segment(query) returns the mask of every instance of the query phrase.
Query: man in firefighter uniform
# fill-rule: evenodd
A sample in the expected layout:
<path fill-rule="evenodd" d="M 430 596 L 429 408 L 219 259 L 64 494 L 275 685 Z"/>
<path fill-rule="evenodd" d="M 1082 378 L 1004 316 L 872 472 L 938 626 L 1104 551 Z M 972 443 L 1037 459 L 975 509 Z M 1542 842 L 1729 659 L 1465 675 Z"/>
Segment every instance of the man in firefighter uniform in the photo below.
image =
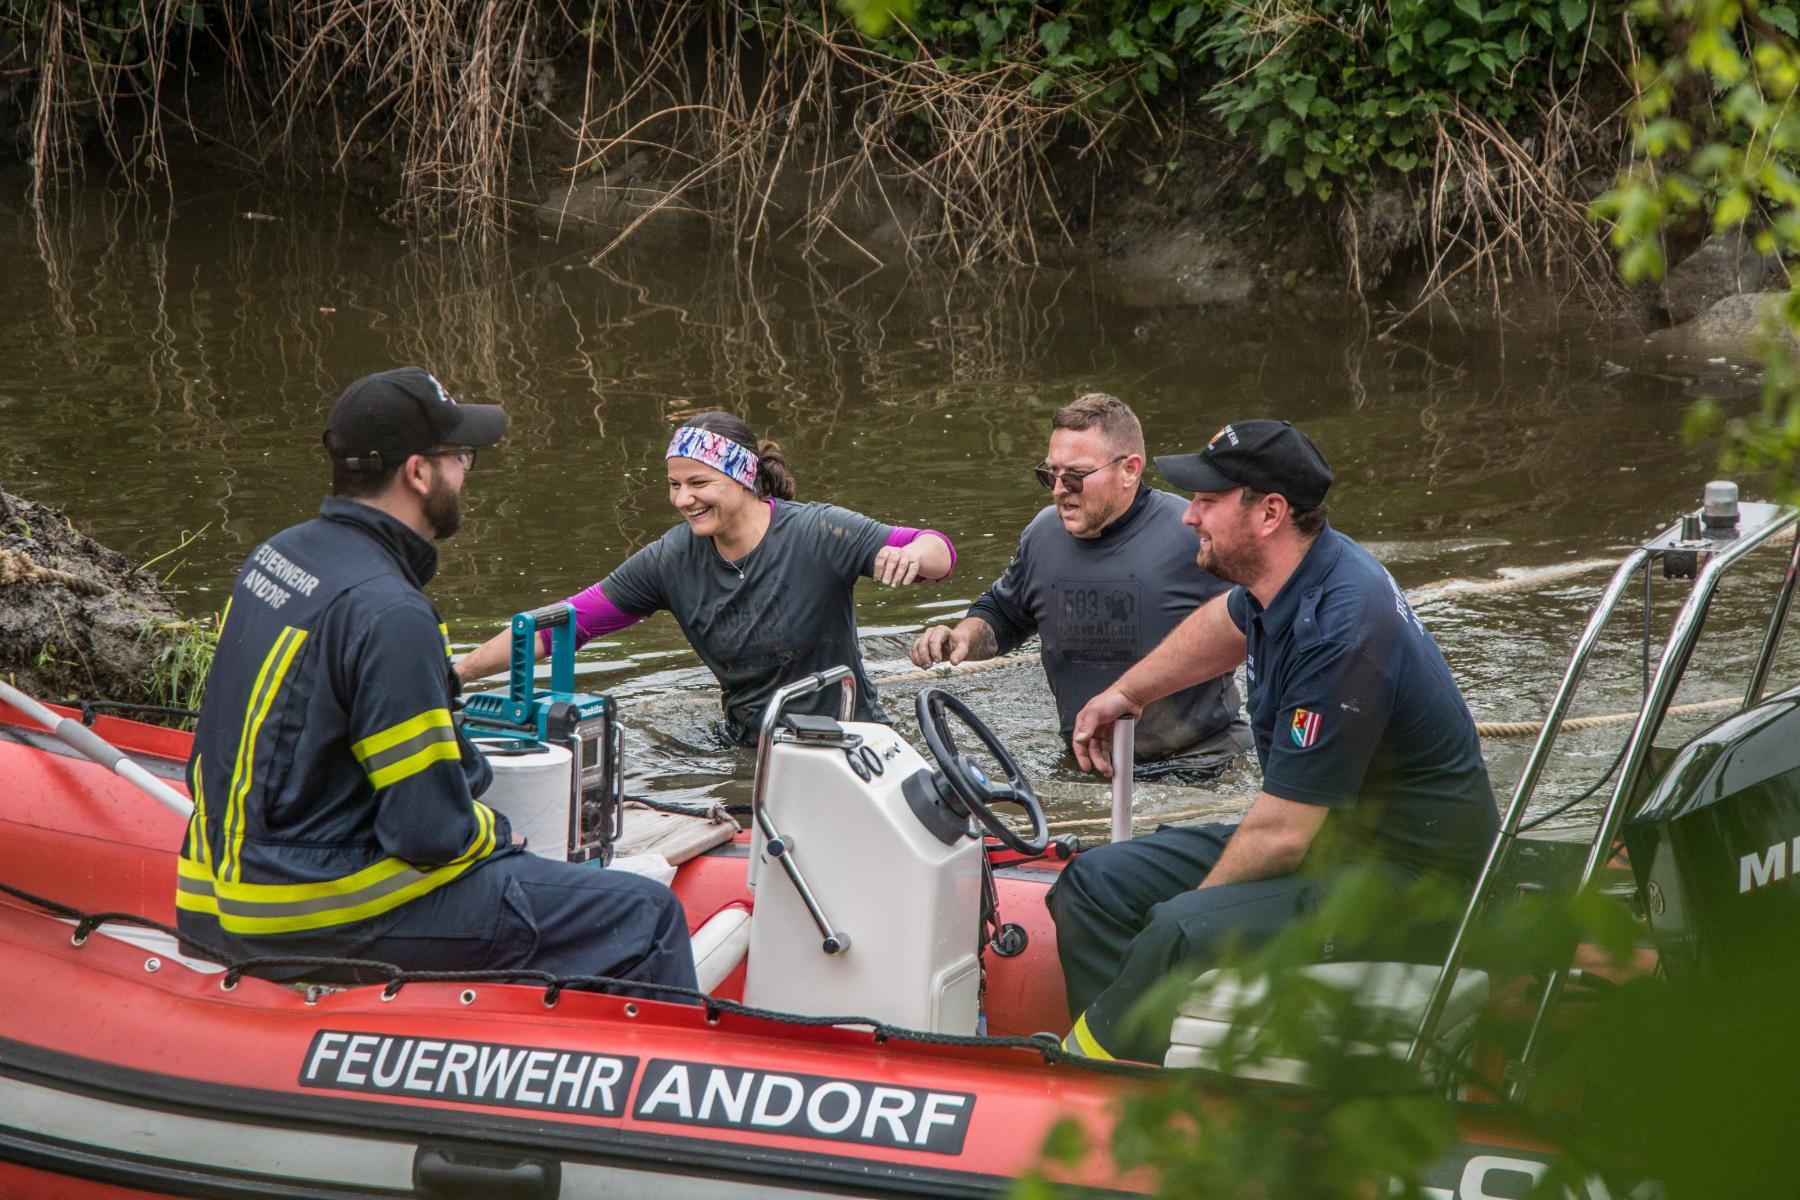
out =
<path fill-rule="evenodd" d="M 422 589 L 438 567 L 434 541 L 451 536 L 460 523 L 460 490 L 480 447 L 499 441 L 508 421 L 499 406 L 457 404 L 429 372 L 408 366 L 358 379 L 338 399 L 324 431 L 334 483 L 316 518 L 278 533 L 257 547 L 239 571 L 227 605 L 188 769 L 195 809 L 179 859 L 177 918 L 186 939 L 234 958 L 307 956 L 379 961 L 415 970 L 529 969 L 692 988 L 696 980 L 682 908 L 668 888 L 635 875 L 542 858 L 513 843 L 506 818 L 478 802 L 493 771 L 452 721 L 457 686 L 444 627 Z M 348 965 L 273 964 L 258 973 L 273 978 L 366 978 Z"/>

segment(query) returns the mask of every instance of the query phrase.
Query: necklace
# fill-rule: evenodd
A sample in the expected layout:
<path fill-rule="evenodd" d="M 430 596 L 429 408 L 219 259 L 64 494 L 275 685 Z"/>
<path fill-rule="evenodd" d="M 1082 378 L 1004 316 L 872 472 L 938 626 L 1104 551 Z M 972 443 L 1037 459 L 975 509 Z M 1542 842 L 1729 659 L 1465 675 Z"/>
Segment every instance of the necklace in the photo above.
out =
<path fill-rule="evenodd" d="M 720 560 L 735 571 L 739 580 L 745 579 L 745 573 L 742 563 L 748 559 L 748 553 L 741 559 L 734 561 L 723 554 L 715 544 L 714 549 Z"/>

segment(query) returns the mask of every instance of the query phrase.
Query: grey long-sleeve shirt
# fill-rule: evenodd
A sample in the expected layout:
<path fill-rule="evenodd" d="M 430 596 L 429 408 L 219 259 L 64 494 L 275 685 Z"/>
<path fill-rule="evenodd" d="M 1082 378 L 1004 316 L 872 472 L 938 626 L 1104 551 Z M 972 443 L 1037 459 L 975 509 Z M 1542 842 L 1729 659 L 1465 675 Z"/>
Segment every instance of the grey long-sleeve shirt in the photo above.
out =
<path fill-rule="evenodd" d="M 1142 485 L 1131 507 L 1095 538 L 1079 539 L 1066 532 L 1053 506 L 1045 507 L 1025 528 L 1016 554 L 999 579 L 969 609 L 994 629 L 1000 653 L 1010 652 L 1035 632 L 1041 636 L 1041 661 L 1057 703 L 1062 735 L 1066 744 L 1080 709 L 1150 651 L 1197 607 L 1231 586 L 1195 564 L 1195 533 L 1180 523 L 1185 504 L 1179 497 Z M 1136 728 L 1137 759 L 1149 761 L 1181 754 L 1216 736 L 1240 717 L 1240 699 L 1231 674 L 1205 681 L 1147 706 Z"/>

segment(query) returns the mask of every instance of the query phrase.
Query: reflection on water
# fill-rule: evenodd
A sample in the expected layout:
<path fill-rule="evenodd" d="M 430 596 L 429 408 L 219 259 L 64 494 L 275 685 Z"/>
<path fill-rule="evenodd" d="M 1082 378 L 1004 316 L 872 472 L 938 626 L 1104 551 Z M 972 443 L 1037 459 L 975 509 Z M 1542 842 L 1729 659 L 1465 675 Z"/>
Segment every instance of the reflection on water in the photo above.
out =
<path fill-rule="evenodd" d="M 13 265 L 0 305 L 0 474 L 7 488 L 64 506 L 83 531 L 140 558 L 162 553 L 199 530 L 174 578 L 191 613 L 215 609 L 237 563 L 262 535 L 310 514 L 327 482 L 317 434 L 330 400 L 356 374 L 408 361 L 429 365 L 460 396 L 506 403 L 514 431 L 470 478 L 468 525 L 450 544 L 432 591 L 460 645 L 482 640 L 512 613 L 576 591 L 671 524 L 660 468 L 668 426 L 700 408 L 729 407 L 784 445 L 806 498 L 826 498 L 885 520 L 942 528 L 956 537 L 961 558 L 952 580 L 895 592 L 863 583 L 857 601 L 875 676 L 911 671 L 904 650 L 924 622 L 952 620 L 1001 568 L 1044 495 L 1031 478 L 1052 410 L 1083 390 L 1112 390 L 1137 407 L 1154 450 L 1192 449 L 1232 417 L 1285 415 L 1308 429 L 1334 463 L 1333 523 L 1373 546 L 1405 587 L 1616 555 L 1696 500 L 1717 459 L 1713 447 L 1686 448 L 1676 434 L 1687 397 L 1672 383 L 1600 371 L 1610 349 L 1603 336 L 1440 333 L 1380 344 L 1342 317 L 1156 308 L 1081 270 L 911 276 L 831 265 L 743 264 L 703 248 L 585 266 L 583 249 L 529 235 L 483 257 L 450 242 L 411 239 L 353 200 L 300 196 L 216 177 L 183 181 L 181 203 L 126 201 L 95 181 L 46 224 L 0 198 L 0 231 Z M 662 616 L 588 647 L 581 663 L 587 686 L 616 690 L 626 707 L 633 788 L 685 795 L 743 795 L 749 759 L 710 740 L 717 693 L 670 620 Z M 1599 571 L 1520 593 L 1441 595 L 1423 611 L 1481 720 L 1536 717 L 1605 575 Z M 951 682 L 1010 742 L 1066 819 L 1092 813 L 1100 791 L 1065 761 L 1040 672 L 1025 664 Z M 1737 588 L 1708 630 L 1723 659 L 1703 662 L 1683 700 L 1737 687 L 1765 599 Z M 1642 682 L 1635 635 L 1627 615 L 1591 675 L 1588 712 L 1632 706 Z M 1203 793 L 1148 790 L 1148 810 L 1233 809 L 1255 784 L 1247 770 Z M 1566 795 L 1611 761 L 1620 730 L 1569 736 L 1575 765 L 1551 791 Z M 1525 744 L 1489 743 L 1497 784 L 1511 786 Z M 914 681 L 883 689 L 883 704 L 910 734 Z"/>

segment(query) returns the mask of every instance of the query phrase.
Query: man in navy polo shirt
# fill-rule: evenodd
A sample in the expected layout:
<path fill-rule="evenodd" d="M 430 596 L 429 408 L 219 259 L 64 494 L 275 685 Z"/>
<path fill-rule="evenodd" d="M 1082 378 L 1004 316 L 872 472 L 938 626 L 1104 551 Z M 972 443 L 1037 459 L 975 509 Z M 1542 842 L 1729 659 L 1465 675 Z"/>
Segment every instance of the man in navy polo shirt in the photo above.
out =
<path fill-rule="evenodd" d="M 1265 941 L 1315 906 L 1337 869 L 1355 861 L 1392 870 L 1397 884 L 1428 874 L 1469 881 L 1477 873 L 1498 830 L 1497 813 L 1472 719 L 1441 654 L 1384 568 L 1355 542 L 1327 526 L 1324 501 L 1333 477 L 1315 445 L 1286 421 L 1252 420 L 1227 425 L 1199 453 L 1156 458 L 1164 477 L 1195 496 L 1182 518 L 1198 535 L 1197 563 L 1238 587 L 1200 607 L 1153 651 L 1077 714 L 1072 741 L 1082 768 L 1110 774 L 1112 724 L 1163 695 L 1246 664 L 1250 719 L 1264 786 L 1240 823 L 1174 828 L 1079 855 L 1050 893 L 1073 1026 L 1065 1045 L 1091 1056 L 1160 1060 L 1168 1031 L 1131 1028 L 1124 1019 L 1149 988 L 1173 970 L 1204 971 L 1233 943 L 1248 946 Z"/>

